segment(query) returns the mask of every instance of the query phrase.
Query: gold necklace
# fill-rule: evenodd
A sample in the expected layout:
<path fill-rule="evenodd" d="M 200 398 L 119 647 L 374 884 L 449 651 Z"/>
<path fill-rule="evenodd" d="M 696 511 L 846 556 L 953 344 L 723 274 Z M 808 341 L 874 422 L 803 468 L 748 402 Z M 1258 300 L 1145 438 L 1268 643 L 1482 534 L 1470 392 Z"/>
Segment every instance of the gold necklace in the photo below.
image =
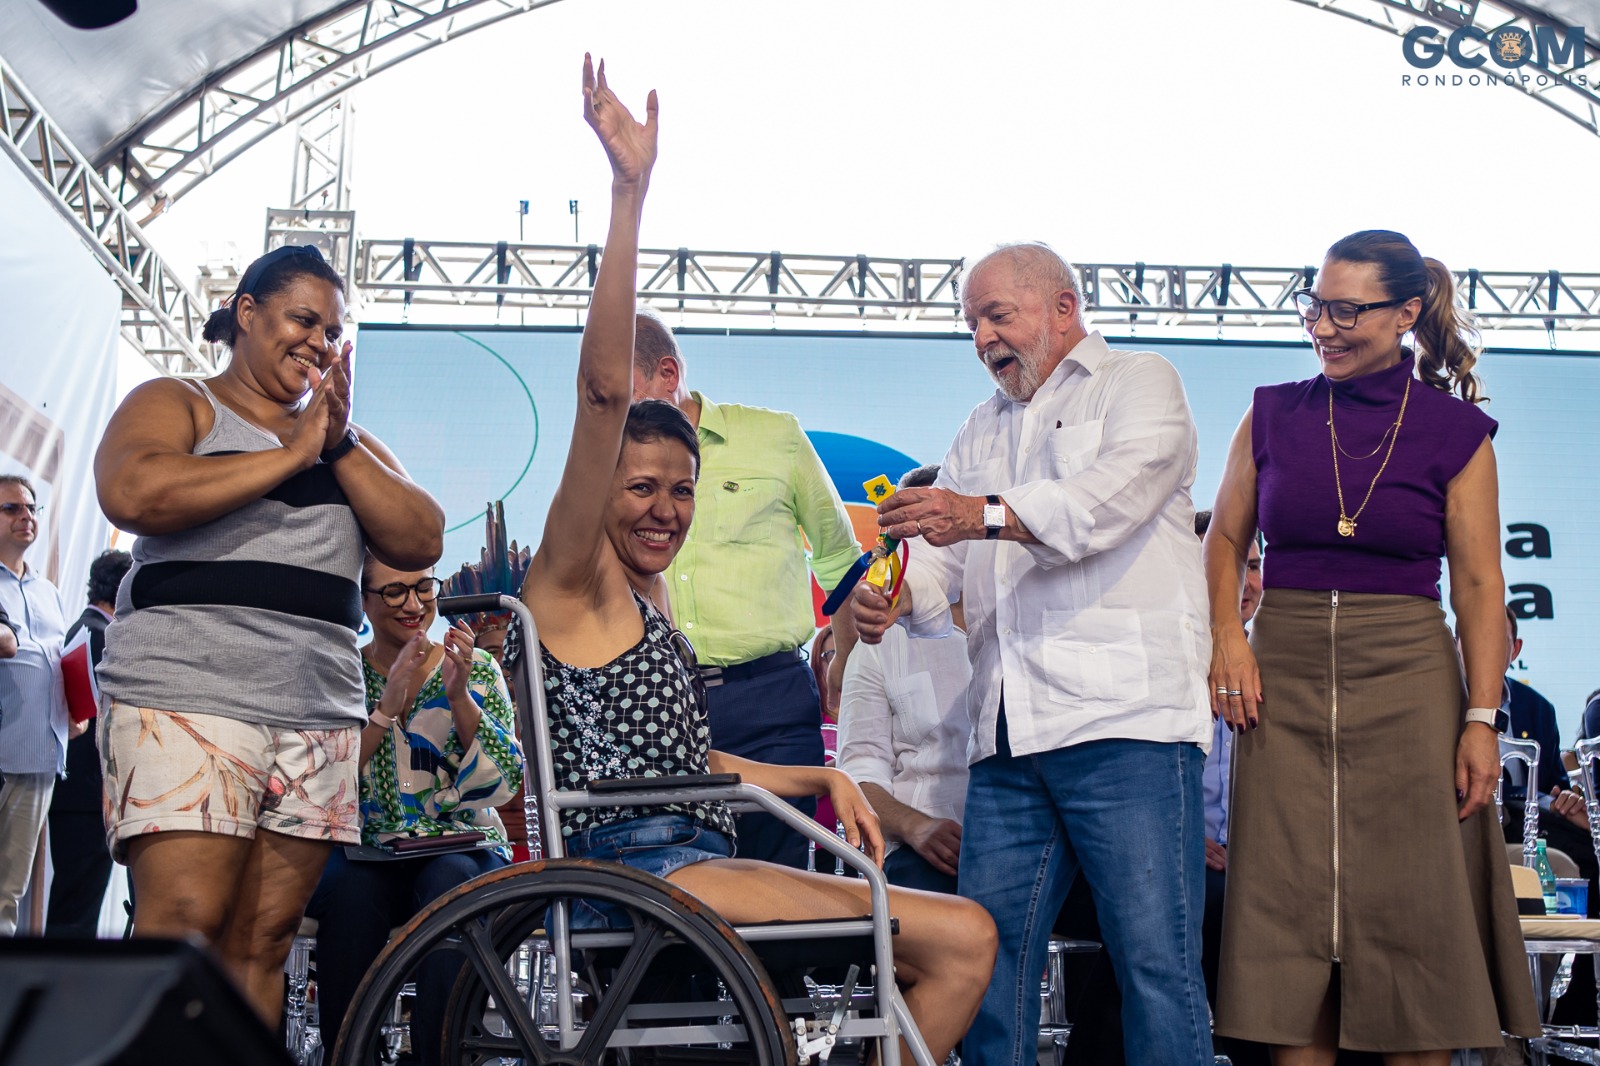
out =
<path fill-rule="evenodd" d="M 1393 434 L 1389 441 L 1389 448 L 1379 469 L 1370 483 L 1363 500 L 1354 515 L 1346 515 L 1338 458 L 1340 450 L 1333 421 L 1333 390 L 1330 383 L 1328 421 L 1333 451 L 1333 464 L 1340 514 L 1337 529 L 1342 537 L 1353 537 L 1356 531 L 1356 521 L 1365 509 L 1380 478 L 1392 456 L 1408 402 L 1412 379 L 1408 376 L 1399 413 L 1392 427 Z M 1366 457 L 1376 454 L 1377 448 Z M 1380 439 L 1379 448 L 1384 442 Z"/>
<path fill-rule="evenodd" d="M 1399 422 L 1389 424 L 1374 449 L 1364 455 L 1355 455 L 1344 449 L 1337 439 L 1336 433 L 1334 437 L 1334 443 L 1339 452 L 1348 459 L 1359 461 L 1369 459 L 1379 452 L 1388 441 L 1390 433 L 1396 431 Z M 1331 416 L 1328 424 L 1332 426 Z"/>

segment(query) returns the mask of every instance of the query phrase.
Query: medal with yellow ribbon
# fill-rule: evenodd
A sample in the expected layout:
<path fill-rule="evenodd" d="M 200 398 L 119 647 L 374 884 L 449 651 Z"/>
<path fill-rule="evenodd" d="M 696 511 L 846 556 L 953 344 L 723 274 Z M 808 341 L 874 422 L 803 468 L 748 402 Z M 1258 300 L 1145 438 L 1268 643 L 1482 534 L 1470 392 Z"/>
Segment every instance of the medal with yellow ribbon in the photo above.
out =
<path fill-rule="evenodd" d="M 843 604 L 856 585 L 863 579 L 881 590 L 892 604 L 898 599 L 903 579 L 905 562 L 908 555 L 908 546 L 885 533 L 879 535 L 876 544 L 852 565 L 824 602 L 821 613 L 831 617 Z M 869 500 L 876 505 L 894 494 L 895 486 L 885 474 L 862 484 Z"/>

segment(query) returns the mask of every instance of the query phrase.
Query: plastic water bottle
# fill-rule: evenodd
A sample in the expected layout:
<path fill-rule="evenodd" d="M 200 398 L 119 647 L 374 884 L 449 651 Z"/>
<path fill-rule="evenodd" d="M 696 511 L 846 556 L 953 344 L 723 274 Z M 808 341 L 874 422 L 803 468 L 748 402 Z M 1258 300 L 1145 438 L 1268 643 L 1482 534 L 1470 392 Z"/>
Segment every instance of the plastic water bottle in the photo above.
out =
<path fill-rule="evenodd" d="M 1535 864 L 1535 869 L 1540 880 L 1545 910 L 1548 915 L 1557 913 L 1557 893 L 1556 880 L 1549 862 L 1546 849 L 1547 845 L 1545 838 L 1539 838 L 1536 844 L 1537 850 Z"/>

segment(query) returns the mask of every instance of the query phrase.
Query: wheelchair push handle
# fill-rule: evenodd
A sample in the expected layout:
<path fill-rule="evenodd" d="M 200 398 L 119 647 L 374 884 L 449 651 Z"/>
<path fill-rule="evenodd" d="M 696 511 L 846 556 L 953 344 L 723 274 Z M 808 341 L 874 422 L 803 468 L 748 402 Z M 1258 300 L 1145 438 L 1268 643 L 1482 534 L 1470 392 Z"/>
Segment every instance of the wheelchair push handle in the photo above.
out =
<path fill-rule="evenodd" d="M 514 599 L 498 593 L 483 593 L 466 595 L 439 597 L 437 601 L 437 612 L 443 616 L 497 612 L 509 609 L 507 604 L 502 603 L 502 599 Z"/>

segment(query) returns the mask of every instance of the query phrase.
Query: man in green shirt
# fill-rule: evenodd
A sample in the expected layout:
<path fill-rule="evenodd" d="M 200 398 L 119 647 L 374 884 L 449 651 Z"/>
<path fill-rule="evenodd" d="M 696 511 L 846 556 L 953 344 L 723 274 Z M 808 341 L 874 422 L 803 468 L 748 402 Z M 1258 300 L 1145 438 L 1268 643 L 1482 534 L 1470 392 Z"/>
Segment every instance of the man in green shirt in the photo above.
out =
<path fill-rule="evenodd" d="M 812 445 L 793 415 L 761 408 L 715 403 L 686 386 L 684 360 L 668 327 L 654 315 L 642 312 L 636 321 L 634 400 L 661 399 L 679 408 L 697 428 L 701 454 L 695 517 L 685 544 L 664 576 L 676 625 L 693 643 L 708 690 L 712 747 L 720 751 L 760 761 L 790 765 L 823 764 L 819 693 L 802 651 L 815 629 L 808 568 L 823 588 L 832 590 L 861 552 L 841 500 Z M 805 868 L 806 841 L 769 816 L 751 814 L 739 818 L 738 855 Z M 814 799 L 791 801 L 810 816 L 816 812 Z M 839 612 L 835 625 L 850 626 L 849 612 Z M 808 566 L 806 540 L 813 547 Z"/>

